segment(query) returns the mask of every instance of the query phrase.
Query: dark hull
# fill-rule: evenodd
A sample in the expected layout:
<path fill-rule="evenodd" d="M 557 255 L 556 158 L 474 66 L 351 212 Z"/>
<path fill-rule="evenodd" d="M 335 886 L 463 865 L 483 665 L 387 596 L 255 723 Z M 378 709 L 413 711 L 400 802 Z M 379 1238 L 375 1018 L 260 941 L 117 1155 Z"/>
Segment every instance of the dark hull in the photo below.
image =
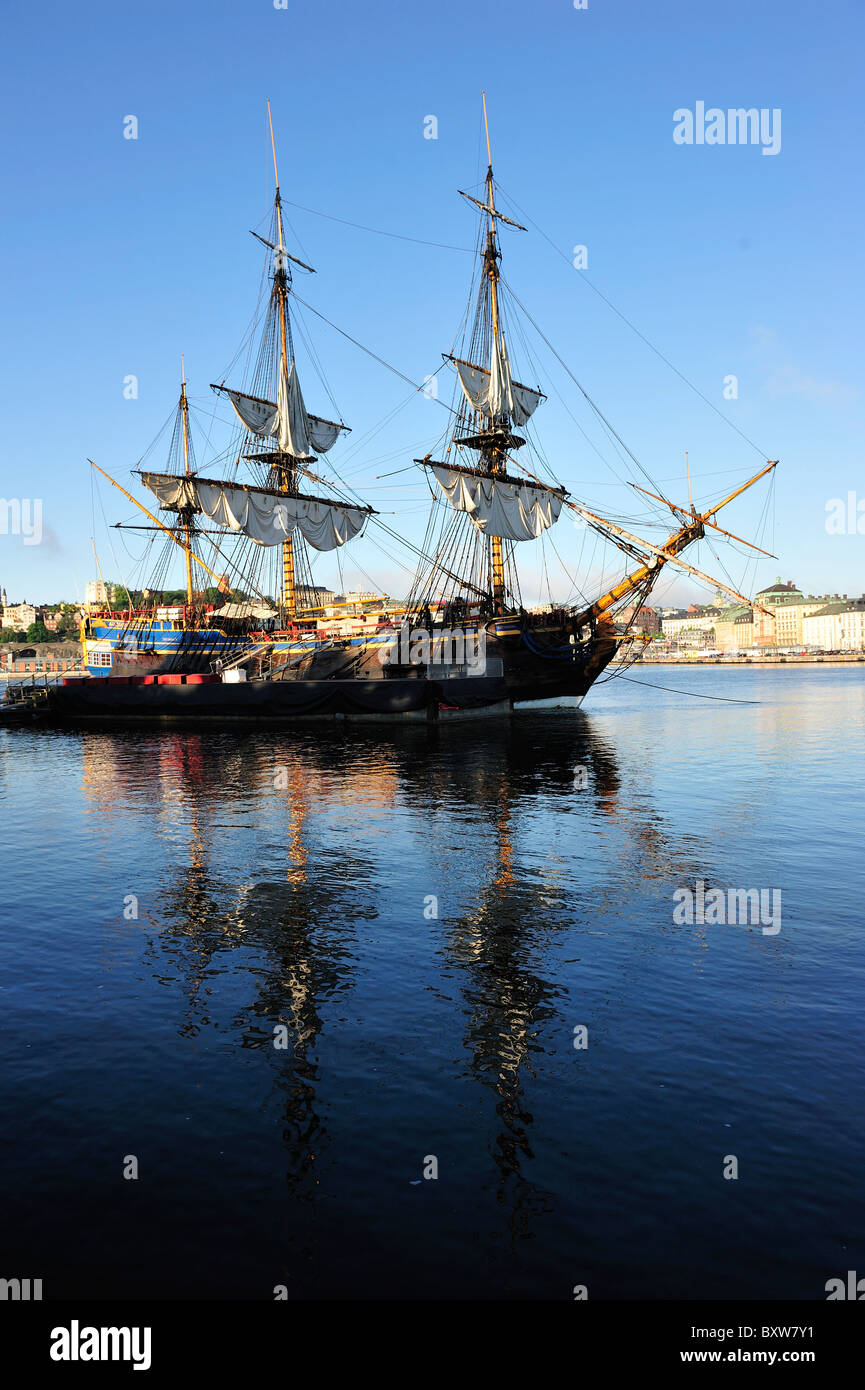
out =
<path fill-rule="evenodd" d="M 448 706 L 441 712 L 445 694 L 436 683 L 417 679 L 377 681 L 266 681 L 237 684 L 129 686 L 111 679 L 91 679 L 77 687 L 62 687 L 53 693 L 44 717 L 72 720 L 116 718 L 125 721 L 142 718 L 159 719 L 278 721 L 301 719 L 344 719 L 353 720 L 404 719 L 427 720 L 456 709 L 464 713 L 510 709 L 502 681 L 479 678 L 449 684 L 472 687 L 448 693 Z M 459 706 L 449 704 L 457 698 Z"/>
<path fill-rule="evenodd" d="M 520 634 L 493 637 L 488 647 L 486 674 L 447 675 L 439 680 L 433 667 L 384 672 L 377 662 L 348 679 L 256 679 L 226 684 L 212 676 L 179 675 L 132 679 L 117 677 L 75 679 L 53 689 L 38 711 L 38 717 L 68 721 L 117 719 L 125 722 L 139 719 L 207 721 L 384 720 L 432 721 L 462 716 L 507 715 L 518 705 L 541 701 L 580 701 L 615 654 L 616 644 L 606 630 L 599 630 L 583 647 L 564 647 L 554 633 L 527 643 Z"/>
<path fill-rule="evenodd" d="M 111 673 L 113 677 L 122 677 L 166 673 L 176 670 L 192 673 L 210 672 L 213 659 L 211 653 L 197 654 L 190 652 L 183 652 L 181 659 L 174 655 L 166 656 L 153 653 L 143 652 L 138 654 L 114 655 Z"/>

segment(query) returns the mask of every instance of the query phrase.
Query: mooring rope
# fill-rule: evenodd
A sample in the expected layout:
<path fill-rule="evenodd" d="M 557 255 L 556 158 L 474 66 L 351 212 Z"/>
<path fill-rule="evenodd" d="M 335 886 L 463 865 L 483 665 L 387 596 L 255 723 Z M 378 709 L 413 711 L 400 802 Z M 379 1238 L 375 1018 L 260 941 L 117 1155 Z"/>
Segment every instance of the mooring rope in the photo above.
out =
<path fill-rule="evenodd" d="M 696 698 L 702 698 L 725 702 L 751 704 L 755 705 L 763 703 L 755 700 L 743 700 L 730 697 L 720 697 L 683 690 L 679 688 L 669 687 L 652 682 L 644 682 L 622 675 L 609 676 L 609 680 L 618 679 L 675 693 L 679 693 L 692 696 Z"/>

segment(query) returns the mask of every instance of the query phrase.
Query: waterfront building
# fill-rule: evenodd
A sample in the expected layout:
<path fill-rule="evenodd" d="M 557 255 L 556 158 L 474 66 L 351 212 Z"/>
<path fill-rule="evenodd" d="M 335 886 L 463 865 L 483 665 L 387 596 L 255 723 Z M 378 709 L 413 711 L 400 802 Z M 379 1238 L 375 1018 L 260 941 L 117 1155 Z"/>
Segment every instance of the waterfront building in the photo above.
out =
<path fill-rule="evenodd" d="M 301 610 L 333 606 L 335 596 L 333 591 L 320 586 L 313 586 L 301 584 L 296 586 L 297 602 Z"/>
<path fill-rule="evenodd" d="M 757 648 L 776 646 L 776 618 L 771 611 L 766 611 L 761 608 L 754 607 L 751 612 L 752 632 L 752 640 L 751 645 Z"/>
<path fill-rule="evenodd" d="M 647 632 L 653 635 L 659 634 L 660 628 L 660 621 L 658 613 L 653 607 L 646 605 L 639 606 L 631 605 L 620 610 L 617 615 L 617 622 L 625 625 L 625 627 L 635 626 L 637 630 Z"/>
<path fill-rule="evenodd" d="M 803 619 L 804 646 L 830 651 L 865 651 L 865 597 L 853 600 L 843 598 L 829 603 Z"/>
<path fill-rule="evenodd" d="M 715 647 L 724 653 L 745 650 L 754 646 L 753 609 L 743 606 L 726 609 L 723 617 L 718 620 L 715 627 Z"/>
<path fill-rule="evenodd" d="M 109 600 L 109 594 L 108 587 L 104 581 L 100 580 L 93 580 L 86 583 L 85 594 L 85 603 L 89 606 L 104 606 L 108 604 Z"/>
<path fill-rule="evenodd" d="M 779 577 L 776 583 L 758 594 L 756 601 L 763 606 L 772 610 L 775 621 L 772 642 L 778 647 L 802 646 L 804 642 L 803 620 L 809 615 L 816 613 L 830 602 L 846 599 L 846 595 L 805 596 L 792 581 L 782 582 Z"/>
<path fill-rule="evenodd" d="M 674 643 L 685 646 L 705 646 L 707 637 L 714 631 L 715 624 L 726 610 L 708 608 L 699 610 L 695 608 L 681 616 L 662 618 L 662 629 L 664 636 Z"/>
<path fill-rule="evenodd" d="M 776 607 L 802 600 L 804 596 L 791 579 L 783 583 L 779 576 L 774 584 L 758 592 L 756 596 L 756 601 L 767 607 Z"/>
<path fill-rule="evenodd" d="M 333 596 L 333 601 L 337 604 L 357 604 L 379 602 L 388 596 L 371 591 L 348 591 L 342 594 L 337 594 Z"/>
<path fill-rule="evenodd" d="M 2 629 L 26 630 L 32 624 L 36 622 L 37 612 L 33 605 L 24 602 L 16 605 L 4 604 L 2 614 Z"/>

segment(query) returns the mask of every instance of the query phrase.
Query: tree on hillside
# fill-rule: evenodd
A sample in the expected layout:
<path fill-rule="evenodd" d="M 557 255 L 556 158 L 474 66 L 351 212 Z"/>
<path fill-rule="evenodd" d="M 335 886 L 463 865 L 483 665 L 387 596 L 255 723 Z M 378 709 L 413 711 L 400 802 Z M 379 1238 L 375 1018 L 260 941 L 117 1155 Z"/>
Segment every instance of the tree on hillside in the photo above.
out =
<path fill-rule="evenodd" d="M 37 620 L 27 628 L 24 640 L 30 643 L 39 643 L 48 642 L 55 640 L 55 636 L 46 628 L 41 620 Z"/>

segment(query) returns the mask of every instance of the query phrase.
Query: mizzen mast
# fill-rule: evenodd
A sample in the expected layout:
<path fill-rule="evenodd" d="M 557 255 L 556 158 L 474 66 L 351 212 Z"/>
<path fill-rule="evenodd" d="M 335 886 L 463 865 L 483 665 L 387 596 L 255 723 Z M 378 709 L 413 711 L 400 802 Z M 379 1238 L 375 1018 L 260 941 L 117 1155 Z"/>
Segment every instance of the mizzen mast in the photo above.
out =
<path fill-rule="evenodd" d="M 181 360 L 182 372 L 180 403 L 182 422 L 185 473 L 188 479 L 191 472 L 190 465 L 188 404 L 186 391 L 185 360 L 183 355 Z M 181 515 L 186 539 L 185 550 L 187 604 L 190 609 L 194 603 L 191 546 L 191 512 L 187 507 Z"/>

